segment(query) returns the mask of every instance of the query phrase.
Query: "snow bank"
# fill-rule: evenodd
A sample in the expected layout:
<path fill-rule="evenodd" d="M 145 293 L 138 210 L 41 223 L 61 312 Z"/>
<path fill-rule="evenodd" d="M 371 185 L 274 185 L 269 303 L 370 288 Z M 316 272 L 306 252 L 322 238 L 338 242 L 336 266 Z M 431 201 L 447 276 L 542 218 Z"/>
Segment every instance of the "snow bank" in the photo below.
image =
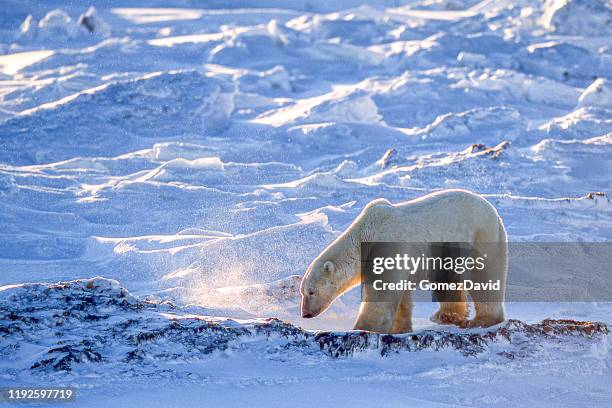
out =
<path fill-rule="evenodd" d="M 606 79 L 600 78 L 592 83 L 580 96 L 578 105 L 579 107 L 592 106 L 608 109 L 612 106 L 612 85 Z"/>
<path fill-rule="evenodd" d="M 67 159 L 79 150 L 84 154 L 120 154 L 138 148 L 150 146 L 152 140 L 173 136 L 180 132 L 210 132 L 224 127 L 233 109 L 233 89 L 224 82 L 193 71 L 154 73 L 131 80 L 110 81 L 100 86 L 84 90 L 61 99 L 24 111 L 19 115 L 0 124 L 1 131 L 14 135 L 21 134 L 20 129 L 33 129 L 21 138 L 14 136 L 6 139 L 0 156 L 4 162 L 18 164 L 30 164 Z M 69 133 L 72 137 L 63 137 Z"/>
<path fill-rule="evenodd" d="M 544 11 L 540 19 L 540 23 L 547 29 L 560 34 L 597 35 L 605 36 L 610 34 L 610 25 L 611 21 L 612 5 L 607 1 L 571 0 L 547 0 L 544 6 Z"/>
<path fill-rule="evenodd" d="M 79 386 L 107 371 L 124 372 L 123 380 L 144 375 L 156 377 L 166 364 L 192 364 L 222 356 L 228 365 L 240 355 L 256 354 L 261 358 L 274 359 L 282 349 L 283 359 L 319 354 L 321 359 L 351 356 L 374 350 L 382 356 L 403 352 L 458 350 L 464 357 L 487 353 L 511 360 L 532 358 L 546 350 L 579 349 L 588 348 L 609 332 L 604 323 L 567 320 L 548 320 L 532 325 L 515 320 L 511 320 L 489 329 L 456 330 L 444 331 L 429 330 L 399 336 L 354 332 L 343 333 L 333 332 L 312 333 L 276 319 L 264 319 L 241 321 L 197 315 L 168 303 L 137 299 L 115 281 L 99 278 L 50 284 L 29 284 L 0 287 L 0 336 L 2 343 L 0 354 L 6 357 L 10 354 L 14 361 L 7 368 L 8 358 L 0 364 L 6 370 L 2 378 L 16 380 L 23 378 L 44 378 L 47 383 L 61 383 L 70 372 L 71 384 Z M 112 382 L 113 378 L 99 378 L 103 383 Z"/>
<path fill-rule="evenodd" d="M 21 42 L 34 41 L 44 43 L 65 43 L 78 38 L 83 39 L 87 39 L 87 35 L 95 34 L 96 38 L 105 38 L 111 36 L 111 25 L 97 13 L 95 7 L 91 6 L 74 21 L 63 9 L 55 9 L 50 11 L 37 22 L 32 15 L 28 15 L 19 28 L 17 39 Z"/>
<path fill-rule="evenodd" d="M 60 9 L 56 9 L 46 14 L 39 22 L 37 26 L 38 30 L 37 35 L 38 35 L 44 38 L 49 38 L 70 39 L 76 37 L 78 29 L 77 25 L 67 13 Z M 28 34 L 28 31 L 23 34 Z"/>

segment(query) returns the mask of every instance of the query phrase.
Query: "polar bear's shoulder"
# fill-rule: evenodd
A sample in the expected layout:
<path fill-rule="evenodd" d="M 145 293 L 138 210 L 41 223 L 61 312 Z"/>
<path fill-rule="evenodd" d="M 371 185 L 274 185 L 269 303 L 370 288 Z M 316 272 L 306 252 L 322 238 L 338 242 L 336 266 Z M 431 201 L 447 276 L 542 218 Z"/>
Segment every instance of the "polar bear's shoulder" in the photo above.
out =
<path fill-rule="evenodd" d="M 382 198 L 378 198 L 371 201 L 364 207 L 364 210 L 375 209 L 390 207 L 394 207 L 392 203 L 386 199 Z"/>
<path fill-rule="evenodd" d="M 391 202 L 386 199 L 382 198 L 378 198 L 369 202 L 364 208 L 363 212 L 369 214 L 387 214 L 392 212 L 396 208 Z"/>

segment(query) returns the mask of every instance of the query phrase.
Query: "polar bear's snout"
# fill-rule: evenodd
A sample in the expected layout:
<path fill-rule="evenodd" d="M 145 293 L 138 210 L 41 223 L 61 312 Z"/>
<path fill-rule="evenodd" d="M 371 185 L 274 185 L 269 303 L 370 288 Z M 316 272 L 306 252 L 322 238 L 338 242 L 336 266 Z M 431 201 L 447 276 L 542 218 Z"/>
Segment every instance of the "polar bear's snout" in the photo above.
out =
<path fill-rule="evenodd" d="M 308 311 L 308 310 L 305 305 L 305 299 L 303 299 L 302 302 L 301 310 L 302 318 L 310 318 L 314 317 L 312 313 Z"/>
<path fill-rule="evenodd" d="M 303 296 L 302 301 L 301 308 L 301 312 L 302 318 L 312 318 L 318 316 L 322 311 L 324 307 L 317 305 L 318 301 L 311 296 Z"/>
<path fill-rule="evenodd" d="M 315 305 L 316 301 L 314 294 L 314 292 L 310 292 L 306 293 L 302 293 L 301 314 L 303 318 L 312 318 L 317 316 L 320 312 L 319 308 Z"/>
<path fill-rule="evenodd" d="M 308 297 L 304 295 L 302 295 L 301 312 L 302 318 L 310 318 L 314 317 L 313 314 L 310 310 L 309 303 L 310 303 Z"/>

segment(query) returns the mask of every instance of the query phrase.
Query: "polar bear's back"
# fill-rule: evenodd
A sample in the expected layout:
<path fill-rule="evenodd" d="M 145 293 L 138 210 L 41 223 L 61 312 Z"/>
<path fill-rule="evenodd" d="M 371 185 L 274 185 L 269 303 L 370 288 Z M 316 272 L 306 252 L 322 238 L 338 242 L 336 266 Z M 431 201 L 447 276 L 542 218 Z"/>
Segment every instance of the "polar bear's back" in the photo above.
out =
<path fill-rule="evenodd" d="M 415 209 L 419 207 L 425 207 L 446 206 L 451 202 L 453 206 L 464 203 L 473 207 L 482 207 L 487 211 L 493 211 L 496 215 L 497 213 L 496 209 L 485 199 L 481 196 L 468 190 L 456 189 L 444 189 L 404 202 L 393 204 L 394 207 L 398 208 L 411 207 Z"/>
<path fill-rule="evenodd" d="M 442 190 L 405 202 L 392 204 L 385 200 L 377 200 L 371 203 L 371 211 L 375 212 L 387 220 L 387 229 L 393 234 L 388 238 L 395 238 L 400 237 L 407 232 L 418 235 L 418 239 L 428 239 L 434 241 L 449 241 L 466 242 L 474 239 L 475 234 L 481 232 L 487 235 L 495 241 L 505 238 L 505 232 L 500 218 L 495 208 L 484 198 L 474 193 L 464 190 L 454 190 Z"/>
<path fill-rule="evenodd" d="M 411 212 L 426 211 L 430 212 L 438 209 L 442 211 L 455 211 L 462 208 L 472 209 L 481 213 L 490 213 L 498 216 L 496 208 L 481 196 L 470 191 L 458 189 L 448 189 L 434 192 L 412 200 L 390 205 L 401 211 L 405 209 Z"/>

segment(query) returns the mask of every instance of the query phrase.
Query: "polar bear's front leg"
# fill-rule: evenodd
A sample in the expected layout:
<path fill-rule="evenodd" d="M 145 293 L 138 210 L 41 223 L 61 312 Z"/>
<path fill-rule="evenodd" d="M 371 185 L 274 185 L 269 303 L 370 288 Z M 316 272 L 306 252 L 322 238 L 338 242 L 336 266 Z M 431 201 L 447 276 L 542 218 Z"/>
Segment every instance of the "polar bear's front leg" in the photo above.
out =
<path fill-rule="evenodd" d="M 412 291 L 406 291 L 397 309 L 393 325 L 391 330 L 391 334 L 406 333 L 412 332 L 412 311 L 413 307 L 412 296 Z"/>
<path fill-rule="evenodd" d="M 359 315 L 354 327 L 354 330 L 359 330 L 370 331 L 378 333 L 391 333 L 397 308 L 397 304 L 393 302 L 362 302 L 360 308 Z"/>

